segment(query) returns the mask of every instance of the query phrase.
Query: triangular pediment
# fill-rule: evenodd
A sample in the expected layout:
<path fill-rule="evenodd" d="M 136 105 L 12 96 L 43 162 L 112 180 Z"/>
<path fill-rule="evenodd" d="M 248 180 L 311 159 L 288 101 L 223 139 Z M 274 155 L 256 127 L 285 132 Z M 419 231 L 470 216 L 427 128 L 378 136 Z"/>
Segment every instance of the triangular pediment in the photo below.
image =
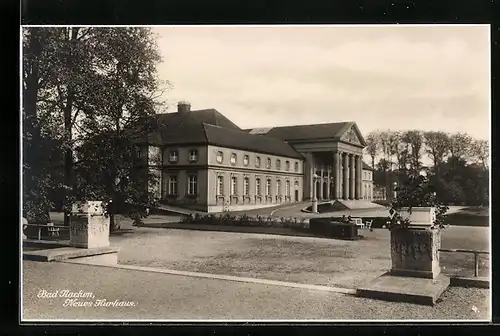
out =
<path fill-rule="evenodd" d="M 366 143 L 363 137 L 356 124 L 355 123 L 351 123 L 343 132 L 340 137 L 340 140 L 345 142 L 359 146 L 366 146 Z"/>

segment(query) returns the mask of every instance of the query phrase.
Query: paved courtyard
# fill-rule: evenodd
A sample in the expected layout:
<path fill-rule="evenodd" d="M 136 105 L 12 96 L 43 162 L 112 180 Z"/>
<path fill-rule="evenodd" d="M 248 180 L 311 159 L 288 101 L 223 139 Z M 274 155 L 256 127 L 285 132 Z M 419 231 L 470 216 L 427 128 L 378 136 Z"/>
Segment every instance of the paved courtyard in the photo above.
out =
<path fill-rule="evenodd" d="M 56 319 L 83 320 L 94 319 L 123 321 L 128 320 L 180 319 L 195 320 L 203 319 L 220 320 L 232 319 L 237 320 L 254 319 L 263 320 L 343 320 L 347 319 L 362 320 L 367 319 L 384 320 L 431 319 L 436 320 L 489 319 L 489 291 L 482 289 L 450 288 L 443 294 L 443 300 L 433 307 L 402 303 L 392 303 L 355 297 L 347 295 L 319 291 L 209 279 L 134 271 L 104 267 L 71 264 L 55 262 L 50 263 L 23 261 L 23 303 L 22 319 Z M 126 307 L 111 306 L 107 307 L 73 307 L 64 305 L 66 298 L 50 298 L 38 297 L 39 291 L 53 292 L 64 289 L 74 292 L 90 292 L 93 298 L 78 299 L 79 302 L 102 300 L 109 302 L 124 301 L 132 304 Z"/>

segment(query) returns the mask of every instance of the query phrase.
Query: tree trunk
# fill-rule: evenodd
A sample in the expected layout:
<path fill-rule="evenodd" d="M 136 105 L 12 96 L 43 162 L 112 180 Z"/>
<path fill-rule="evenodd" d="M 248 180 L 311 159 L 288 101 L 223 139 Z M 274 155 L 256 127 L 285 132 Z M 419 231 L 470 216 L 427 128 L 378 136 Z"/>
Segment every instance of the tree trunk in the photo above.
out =
<path fill-rule="evenodd" d="M 64 155 L 64 182 L 67 187 L 65 200 L 66 200 L 64 223 L 65 226 L 70 226 L 70 220 L 71 198 L 73 194 L 74 183 L 73 174 L 73 161 L 72 138 L 72 114 L 74 98 L 74 85 L 72 79 L 70 78 L 67 83 L 67 98 L 64 110 L 64 123 L 65 133 L 66 149 Z M 70 44 L 70 48 L 71 48 L 68 60 L 68 71 L 72 71 L 74 64 L 74 56 L 73 52 L 77 37 L 78 32 L 78 28 L 68 28 L 71 29 Z"/>
<path fill-rule="evenodd" d="M 45 192 L 37 182 L 43 178 L 43 161 L 41 148 L 42 144 L 41 132 L 37 112 L 37 105 L 39 86 L 39 71 L 38 62 L 41 55 L 41 48 L 38 31 L 40 28 L 32 27 L 29 32 L 31 34 L 26 57 L 30 57 L 28 65 L 29 73 L 24 80 L 25 84 L 25 88 L 23 94 L 23 111 L 24 109 L 23 135 L 29 137 L 23 140 L 23 164 L 27 167 L 23 168 L 23 174 L 28 173 L 25 169 L 29 169 L 29 177 L 25 177 L 23 183 L 24 194 L 25 201 L 30 202 L 33 210 L 29 215 L 25 214 L 29 223 L 36 223 L 40 224 L 50 222 L 49 210 L 44 204 L 43 196 Z M 31 192 L 36 189 L 35 195 Z"/>

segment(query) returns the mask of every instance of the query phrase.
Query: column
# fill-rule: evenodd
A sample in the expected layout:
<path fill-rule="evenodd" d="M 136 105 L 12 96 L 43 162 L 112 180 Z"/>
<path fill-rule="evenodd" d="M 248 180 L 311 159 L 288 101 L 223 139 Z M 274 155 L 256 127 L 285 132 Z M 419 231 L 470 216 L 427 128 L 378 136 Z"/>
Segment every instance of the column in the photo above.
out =
<path fill-rule="evenodd" d="M 328 171 L 328 176 L 326 181 L 327 185 L 325 198 L 329 200 L 332 198 L 331 195 L 331 171 Z"/>
<path fill-rule="evenodd" d="M 356 189 L 355 182 L 355 159 L 354 155 L 350 154 L 349 157 L 349 199 L 353 200 L 355 195 L 355 187 Z"/>
<path fill-rule="evenodd" d="M 334 183 L 334 191 L 333 198 L 336 199 L 340 199 L 341 197 L 341 183 L 340 179 L 341 165 L 341 154 L 338 152 L 333 152 L 333 169 L 334 175 L 333 173 Z"/>
<path fill-rule="evenodd" d="M 361 156 L 355 156 L 356 167 L 356 182 L 355 180 L 356 186 L 356 190 L 355 199 L 357 199 L 358 200 L 362 198 L 362 163 Z"/>
<path fill-rule="evenodd" d="M 348 163 L 349 157 L 347 153 L 343 153 L 343 199 L 346 200 L 349 198 L 349 170 Z"/>
<path fill-rule="evenodd" d="M 318 179 L 319 189 L 319 200 L 323 200 L 324 199 L 323 180 L 324 180 L 323 177 L 324 171 L 322 167 L 319 172 L 320 174 L 319 181 Z"/>
<path fill-rule="evenodd" d="M 313 154 L 310 152 L 305 154 L 306 160 L 304 170 L 304 182 L 303 187 L 304 199 L 309 199 L 310 201 L 313 197 L 313 185 L 314 163 Z"/>

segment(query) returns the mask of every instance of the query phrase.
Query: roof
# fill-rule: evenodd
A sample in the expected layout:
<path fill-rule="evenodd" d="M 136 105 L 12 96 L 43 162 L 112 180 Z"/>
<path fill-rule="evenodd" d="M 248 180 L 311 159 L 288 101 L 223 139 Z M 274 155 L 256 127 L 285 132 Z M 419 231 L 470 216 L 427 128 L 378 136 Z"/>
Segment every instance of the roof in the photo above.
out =
<path fill-rule="evenodd" d="M 253 135 L 241 130 L 228 129 L 207 124 L 203 124 L 207 138 L 209 144 L 218 146 L 245 150 L 267 154 L 283 156 L 292 158 L 303 159 L 303 156 L 299 153 L 290 145 L 284 141 L 274 138 L 263 136 Z"/>
<path fill-rule="evenodd" d="M 194 110 L 190 112 L 191 116 L 200 122 L 229 129 L 242 130 L 238 126 L 215 109 L 205 109 L 203 110 Z"/>
<path fill-rule="evenodd" d="M 260 134 L 281 139 L 287 141 L 295 141 L 317 139 L 335 139 L 339 140 L 342 135 L 353 125 L 357 128 L 354 122 L 348 122 L 326 123 L 305 125 L 285 126 L 269 128 L 257 128 L 244 130 L 247 132 L 254 134 Z"/>
<path fill-rule="evenodd" d="M 228 119 L 214 109 L 179 113 L 167 113 L 158 115 L 158 120 L 157 131 L 149 135 L 150 144 L 156 145 L 209 144 L 230 148 L 245 150 L 266 154 L 288 157 L 292 158 L 303 159 L 303 156 L 299 153 L 290 145 L 282 140 L 265 136 L 253 135 L 242 130 Z"/>
<path fill-rule="evenodd" d="M 369 170 L 373 171 L 373 168 L 367 164 L 363 161 L 362 168 L 364 170 Z"/>

